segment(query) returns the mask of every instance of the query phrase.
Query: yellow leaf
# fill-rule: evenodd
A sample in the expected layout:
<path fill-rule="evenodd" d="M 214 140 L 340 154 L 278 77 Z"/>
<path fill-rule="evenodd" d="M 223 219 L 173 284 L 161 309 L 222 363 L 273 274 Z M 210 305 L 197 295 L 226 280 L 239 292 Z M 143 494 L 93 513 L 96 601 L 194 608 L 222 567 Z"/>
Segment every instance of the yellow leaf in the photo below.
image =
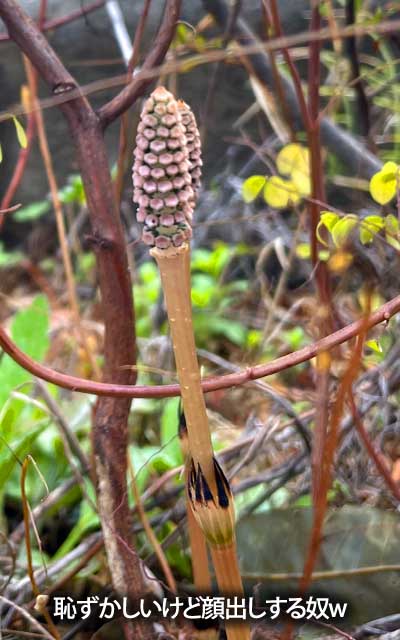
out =
<path fill-rule="evenodd" d="M 13 115 L 13 119 L 16 130 L 18 140 L 21 147 L 25 149 L 26 148 L 28 143 L 25 131 L 23 127 L 16 117 L 14 116 Z"/>
<path fill-rule="evenodd" d="M 309 243 L 299 243 L 296 248 L 296 254 L 299 258 L 304 259 L 309 259 L 311 256 L 311 248 Z"/>
<path fill-rule="evenodd" d="M 362 244 L 368 244 L 372 242 L 376 234 L 384 227 L 385 223 L 383 218 L 379 216 L 372 215 L 368 216 L 361 221 L 360 228 L 360 240 Z"/>
<path fill-rule="evenodd" d="M 329 258 L 330 258 L 330 254 L 329 250 L 323 249 L 322 249 L 318 251 L 318 257 L 320 261 L 324 262 L 328 262 Z"/>
<path fill-rule="evenodd" d="M 260 193 L 264 186 L 266 181 L 266 177 L 259 175 L 254 175 L 245 180 L 242 186 L 242 196 L 245 202 L 249 203 L 255 200 Z"/>
<path fill-rule="evenodd" d="M 339 250 L 334 253 L 328 260 L 328 267 L 331 272 L 338 274 L 345 272 L 351 264 L 353 260 L 353 257 L 351 253 L 345 251 Z"/>
<path fill-rule="evenodd" d="M 367 287 L 363 286 L 359 291 L 357 297 L 361 308 L 364 313 L 372 312 L 378 309 L 384 302 L 382 298 L 379 293 L 375 292 L 371 294 Z"/>
<path fill-rule="evenodd" d="M 386 241 L 397 250 L 400 251 L 399 232 L 399 221 L 393 214 L 389 214 L 385 220 L 385 231 Z"/>
<path fill-rule="evenodd" d="M 349 214 L 337 222 L 332 229 L 331 233 L 333 241 L 338 248 L 342 247 L 345 244 L 348 237 L 354 227 L 358 225 L 358 219 L 356 215 Z"/>
<path fill-rule="evenodd" d="M 390 214 L 386 216 L 385 221 L 385 227 L 387 232 L 390 232 L 394 234 L 398 234 L 399 230 L 399 220 L 392 214 Z"/>
<path fill-rule="evenodd" d="M 309 243 L 299 243 L 296 248 L 296 254 L 299 258 L 307 260 L 311 258 L 311 247 Z M 330 256 L 329 251 L 323 249 L 318 251 L 318 256 L 319 260 L 324 262 L 328 261 Z"/>
<path fill-rule="evenodd" d="M 328 211 L 322 211 L 320 215 L 320 221 L 317 227 L 316 231 L 316 235 L 319 241 L 326 246 L 328 245 L 321 236 L 320 231 L 321 227 L 325 227 L 330 233 L 333 228 L 340 218 L 338 214 Z"/>
<path fill-rule="evenodd" d="M 384 175 L 389 174 L 396 173 L 398 169 L 398 165 L 395 162 L 391 161 L 387 161 L 383 166 L 380 172 L 384 174 Z"/>
<path fill-rule="evenodd" d="M 399 167 L 392 161 L 385 163 L 382 169 L 371 178 L 369 186 L 370 193 L 373 199 L 380 204 L 383 205 L 387 204 L 395 196 L 397 189 L 397 183 Z"/>
<path fill-rule="evenodd" d="M 27 85 L 23 85 L 22 84 L 20 93 L 21 97 L 21 103 L 25 111 L 28 112 L 31 110 L 32 106 L 31 96 L 29 87 Z"/>
<path fill-rule="evenodd" d="M 365 343 L 370 349 L 376 353 L 382 353 L 382 348 L 378 340 L 370 340 Z"/>
<path fill-rule="evenodd" d="M 309 175 L 309 152 L 307 148 L 296 143 L 292 143 L 283 147 L 277 157 L 277 167 L 279 172 L 284 175 L 291 175 L 295 171 L 299 171 L 306 175 Z"/>
<path fill-rule="evenodd" d="M 294 184 L 278 176 L 273 176 L 265 180 L 266 181 L 263 194 L 265 200 L 268 205 L 274 208 L 286 208 L 290 203 L 295 204 L 300 200 L 300 196 Z"/>
<path fill-rule="evenodd" d="M 309 173 L 301 169 L 294 169 L 291 173 L 291 180 L 295 185 L 300 195 L 305 196 L 309 196 L 311 193 L 311 182 L 310 178 Z"/>

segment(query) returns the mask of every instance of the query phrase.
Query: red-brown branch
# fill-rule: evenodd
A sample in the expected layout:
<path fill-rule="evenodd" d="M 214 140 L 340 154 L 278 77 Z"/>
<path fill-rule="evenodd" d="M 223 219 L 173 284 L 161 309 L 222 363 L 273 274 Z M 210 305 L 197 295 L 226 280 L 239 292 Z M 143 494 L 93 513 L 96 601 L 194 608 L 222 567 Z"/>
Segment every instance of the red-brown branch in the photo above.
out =
<path fill-rule="evenodd" d="M 367 321 L 360 319 L 312 344 L 292 353 L 276 359 L 268 363 L 247 368 L 231 374 L 206 378 L 202 383 L 202 387 L 205 392 L 241 385 L 247 382 L 272 375 L 314 358 L 318 353 L 330 350 L 359 334 L 365 327 L 369 329 L 382 322 L 386 322 L 394 315 L 400 311 L 400 295 L 386 303 L 368 317 Z M 171 397 L 180 395 L 180 388 L 177 384 L 154 386 L 131 386 L 127 385 L 103 383 L 87 380 L 61 373 L 34 361 L 25 354 L 13 343 L 4 330 L 0 326 L 0 345 L 8 355 L 25 369 L 37 377 L 72 391 L 102 396 L 134 398 L 158 398 Z"/>
<path fill-rule="evenodd" d="M 104 6 L 106 0 L 97 0 L 89 5 L 76 10 L 66 15 L 59 18 L 55 18 L 44 22 L 42 29 L 44 31 L 52 30 L 65 25 L 79 18 L 89 14 L 94 11 Z M 8 41 L 12 38 L 7 34 L 0 34 L 0 42 Z"/>
<path fill-rule="evenodd" d="M 72 140 L 75 145 L 88 205 L 91 224 L 93 249 L 96 255 L 105 329 L 104 348 L 104 380 L 131 385 L 136 379 L 135 369 L 123 367 L 125 363 L 135 364 L 136 350 L 132 293 L 123 230 L 114 198 L 108 160 L 99 119 L 72 76 L 67 70 L 33 21 L 14 0 L 0 0 L 0 15 L 11 37 L 28 58 L 55 94 L 78 89 L 78 96 L 60 106 L 67 120 Z M 92 431 L 98 502 L 109 565 L 115 590 L 135 600 L 143 595 L 144 589 L 140 561 L 132 545 L 132 531 L 126 481 L 128 433 L 127 425 L 131 401 L 129 397 L 117 398 L 104 394 L 96 404 Z M 145 636 L 142 621 L 135 621 L 137 639 Z"/>
<path fill-rule="evenodd" d="M 27 125 L 26 132 L 27 142 L 26 147 L 20 149 L 18 157 L 11 180 L 2 200 L 0 205 L 0 209 L 8 209 L 21 182 L 27 165 L 36 131 L 36 118 L 34 113 L 29 112 L 27 116 Z M 46 15 L 47 7 L 47 0 L 41 0 L 38 17 L 38 28 L 42 31 Z M 35 100 L 37 92 L 37 73 L 33 74 L 33 85 L 31 89 L 30 103 Z M 4 215 L 0 214 L 0 231 L 4 221 Z"/>
<path fill-rule="evenodd" d="M 312 125 L 310 115 L 305 98 L 300 76 L 292 58 L 289 48 L 286 43 L 280 48 L 289 70 L 292 80 L 302 118 L 304 127 L 306 131 L 310 129 Z M 285 42 L 285 36 L 282 29 L 277 1 L 278 0 L 270 0 L 270 6 L 272 21 L 274 29 L 274 35 L 279 39 Z"/>
<path fill-rule="evenodd" d="M 27 139 L 27 144 L 26 148 L 21 148 L 19 151 L 18 157 L 11 180 L 0 204 L 0 231 L 4 221 L 4 215 L 9 209 L 15 194 L 24 174 L 35 133 L 35 122 L 34 113 L 29 113 L 26 131 Z"/>
<path fill-rule="evenodd" d="M 159 30 L 153 47 L 143 63 L 142 70 L 147 71 L 157 66 L 162 63 L 170 45 L 173 37 L 180 12 L 181 0 L 166 0 L 162 23 Z M 134 76 L 131 82 L 111 100 L 98 111 L 98 115 L 103 128 L 107 127 L 111 123 L 134 103 L 136 99 L 142 95 L 148 86 L 152 83 L 153 79 L 138 75 Z"/>

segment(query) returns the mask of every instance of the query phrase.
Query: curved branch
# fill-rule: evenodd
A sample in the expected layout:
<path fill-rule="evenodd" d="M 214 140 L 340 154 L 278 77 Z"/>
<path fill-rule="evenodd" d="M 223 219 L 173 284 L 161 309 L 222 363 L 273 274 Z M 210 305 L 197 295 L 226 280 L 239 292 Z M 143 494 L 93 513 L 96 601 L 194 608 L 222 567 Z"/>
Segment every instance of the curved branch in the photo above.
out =
<path fill-rule="evenodd" d="M 161 64 L 162 63 L 170 45 L 174 35 L 176 25 L 180 14 L 181 0 L 167 0 L 161 25 L 156 37 L 154 46 L 146 58 L 142 68 L 143 71 L 147 71 Z M 153 79 L 141 74 L 133 77 L 129 84 L 109 102 L 99 109 L 98 114 L 101 124 L 105 128 L 132 105 L 137 98 L 142 95 Z"/>
<path fill-rule="evenodd" d="M 266 364 L 258 365 L 230 374 L 206 378 L 202 383 L 203 392 L 208 392 L 220 389 L 241 385 L 247 382 L 272 375 L 314 358 L 320 351 L 328 351 L 354 337 L 363 329 L 369 329 L 382 322 L 386 322 L 394 315 L 400 311 L 400 295 L 388 302 L 370 315 L 368 319 L 362 318 L 314 343 L 294 352 L 276 359 Z M 93 394 L 99 396 L 139 398 L 158 398 L 171 397 L 180 395 L 180 385 L 138 386 L 122 385 L 90 381 L 58 372 L 35 361 L 21 351 L 7 335 L 4 329 L 0 327 L 0 345 L 7 354 L 22 367 L 37 377 L 72 391 Z"/>

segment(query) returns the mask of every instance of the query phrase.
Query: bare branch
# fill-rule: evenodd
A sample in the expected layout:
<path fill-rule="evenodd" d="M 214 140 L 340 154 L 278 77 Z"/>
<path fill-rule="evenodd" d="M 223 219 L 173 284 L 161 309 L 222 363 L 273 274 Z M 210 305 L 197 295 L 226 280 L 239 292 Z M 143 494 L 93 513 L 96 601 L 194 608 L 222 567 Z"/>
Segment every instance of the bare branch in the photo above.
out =
<path fill-rule="evenodd" d="M 0 5 L 0 14 L 2 19 L 6 25 L 11 38 L 27 56 L 44 79 L 50 86 L 54 94 L 58 94 L 63 87 L 64 90 L 76 88 L 76 84 L 74 79 L 64 66 L 55 52 L 41 33 L 34 21 L 21 9 L 19 5 L 12 0 L 1 0 Z"/>
<path fill-rule="evenodd" d="M 82 17 L 87 15 L 92 12 L 100 8 L 105 4 L 105 0 L 96 0 L 91 4 L 80 8 L 64 16 L 50 20 L 44 22 L 42 29 L 42 31 L 46 31 L 55 29 L 71 22 Z M 0 34 L 0 42 L 8 41 L 11 39 L 9 34 Z"/>
<path fill-rule="evenodd" d="M 134 384 L 136 371 L 122 367 L 128 361 L 131 365 L 135 363 L 136 353 L 132 291 L 122 225 L 114 198 L 108 158 L 98 117 L 79 87 L 35 24 L 14 0 L 0 0 L 0 15 L 8 29 L 10 35 L 50 87 L 55 96 L 65 95 L 71 98 L 60 106 L 68 122 L 71 138 L 75 145 L 88 205 L 92 229 L 91 240 L 96 257 L 105 329 L 104 344 L 104 379 L 125 384 Z M 96 405 L 93 423 L 93 444 L 97 486 L 98 503 L 106 549 L 114 588 L 122 595 L 127 594 L 132 600 L 142 596 L 144 589 L 140 561 L 132 546 L 132 535 L 126 478 L 127 465 L 126 454 L 128 439 L 127 423 L 130 407 L 130 399 L 102 397 Z M 144 634 L 141 621 L 137 621 L 135 637 L 142 638 Z"/>
<path fill-rule="evenodd" d="M 153 47 L 147 57 L 142 67 L 142 71 L 147 71 L 161 64 L 167 52 L 173 38 L 177 21 L 180 13 L 181 0 L 166 0 L 163 19 Z M 98 111 L 101 124 L 105 128 L 132 105 L 139 96 L 143 94 L 145 90 L 152 81 L 152 78 L 146 77 L 144 73 L 133 77 L 132 81 L 115 97 Z"/>

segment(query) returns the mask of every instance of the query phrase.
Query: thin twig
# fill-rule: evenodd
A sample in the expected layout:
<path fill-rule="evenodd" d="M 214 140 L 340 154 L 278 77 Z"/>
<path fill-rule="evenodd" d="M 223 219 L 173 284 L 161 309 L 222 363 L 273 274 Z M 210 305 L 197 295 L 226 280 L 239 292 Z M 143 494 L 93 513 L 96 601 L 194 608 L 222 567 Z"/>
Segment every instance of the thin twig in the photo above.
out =
<path fill-rule="evenodd" d="M 23 509 L 23 514 L 25 529 L 25 541 L 29 579 L 32 587 L 32 591 L 35 596 L 39 596 L 39 589 L 35 579 L 32 561 L 32 554 L 30 538 L 30 528 L 29 524 L 30 520 L 30 511 L 25 489 L 25 483 L 28 466 L 32 460 L 31 456 L 27 456 L 22 465 L 21 477 L 20 481 L 22 505 Z M 53 636 L 56 640 L 60 640 L 60 635 L 50 616 L 46 606 L 42 612 L 51 631 Z"/>
<path fill-rule="evenodd" d="M 144 62 L 142 68 L 143 72 L 150 70 L 162 62 L 171 43 L 179 17 L 181 0 L 166 0 L 162 23 L 159 30 L 153 47 Z M 145 78 L 142 72 L 133 77 L 130 83 L 116 96 L 99 110 L 98 115 L 102 127 L 105 128 L 132 105 L 139 96 L 142 95 L 151 82 L 151 78 Z"/>
<path fill-rule="evenodd" d="M 62 17 L 52 19 L 44 22 L 42 28 L 43 31 L 47 31 L 56 29 L 65 25 L 82 17 L 86 16 L 90 13 L 104 6 L 106 0 L 96 0 L 96 1 L 86 6 L 82 6 L 81 8 L 74 11 Z M 8 41 L 12 38 L 7 34 L 0 34 L 0 42 Z"/>
<path fill-rule="evenodd" d="M 12 608 L 16 610 L 35 628 L 39 631 L 41 635 L 49 640 L 54 640 L 54 636 L 49 633 L 37 620 L 22 607 L 18 605 L 4 596 L 0 595 L 0 601 L 1 601 L 8 605 Z"/>
<path fill-rule="evenodd" d="M 177 593 L 177 588 L 175 580 L 163 550 L 152 528 L 143 506 L 141 497 L 138 488 L 131 458 L 129 456 L 128 461 L 128 469 L 131 480 L 131 484 L 136 510 L 149 542 L 157 556 L 161 568 L 163 572 L 170 591 L 175 594 Z"/>

